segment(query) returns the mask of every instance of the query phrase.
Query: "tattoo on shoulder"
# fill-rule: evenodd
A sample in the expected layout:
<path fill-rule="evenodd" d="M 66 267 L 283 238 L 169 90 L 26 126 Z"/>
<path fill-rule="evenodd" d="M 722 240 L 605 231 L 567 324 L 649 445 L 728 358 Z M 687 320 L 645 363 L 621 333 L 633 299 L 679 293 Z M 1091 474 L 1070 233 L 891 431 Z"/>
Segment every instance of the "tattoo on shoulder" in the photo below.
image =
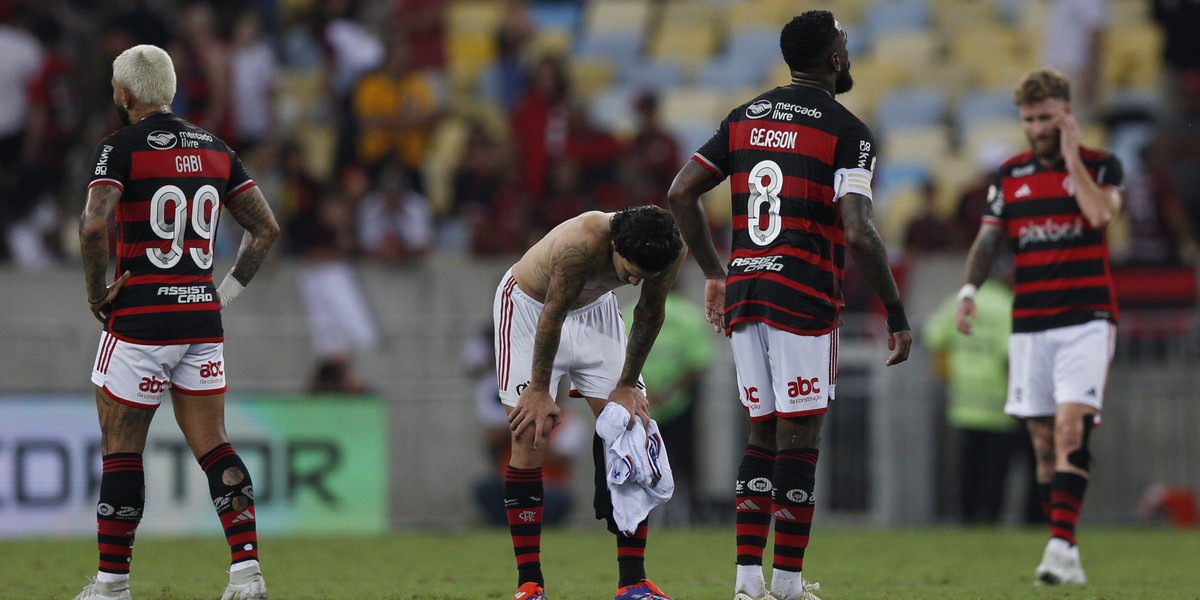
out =
<path fill-rule="evenodd" d="M 248 231 L 254 234 L 273 218 L 271 210 L 258 188 L 254 187 L 230 199 L 226 205 L 234 219 Z"/>

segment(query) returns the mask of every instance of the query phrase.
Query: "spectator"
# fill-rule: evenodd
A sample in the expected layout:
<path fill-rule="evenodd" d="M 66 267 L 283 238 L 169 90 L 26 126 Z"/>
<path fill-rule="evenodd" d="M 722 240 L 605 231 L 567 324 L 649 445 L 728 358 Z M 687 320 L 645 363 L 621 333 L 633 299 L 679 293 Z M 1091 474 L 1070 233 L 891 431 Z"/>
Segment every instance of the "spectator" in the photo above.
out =
<path fill-rule="evenodd" d="M 947 221 L 939 213 L 937 205 L 937 193 L 933 179 L 926 179 L 920 187 L 920 205 L 917 214 L 912 217 L 906 226 L 904 237 L 904 248 L 906 253 L 916 255 L 924 253 L 939 252 L 950 249 L 955 246 L 954 232 Z"/>
<path fill-rule="evenodd" d="M 475 498 L 487 524 L 495 526 L 504 526 L 508 524 L 504 500 L 504 474 L 511 457 L 510 432 L 506 413 L 500 399 L 498 385 L 495 373 L 494 333 L 490 324 L 479 335 L 469 340 L 463 351 L 462 357 L 467 376 L 474 382 L 473 393 L 476 405 L 476 414 L 483 429 L 488 461 L 488 474 L 474 485 Z M 585 443 L 589 433 L 582 422 L 568 411 L 561 411 L 558 425 L 551 432 L 547 459 L 543 466 L 544 496 L 543 523 L 549 525 L 562 524 L 570 515 L 573 504 L 571 485 L 573 467 L 586 448 Z"/>
<path fill-rule="evenodd" d="M 1190 215 L 1185 209 L 1173 177 L 1168 168 L 1168 147 L 1160 143 L 1152 143 L 1145 146 L 1141 151 L 1142 167 L 1126 184 L 1124 213 L 1128 219 L 1128 247 L 1123 260 L 1117 262 L 1134 265 L 1170 265 L 1195 264 L 1200 254 Z"/>
<path fill-rule="evenodd" d="M 611 133 L 596 126 L 592 121 L 585 104 L 581 102 L 570 102 L 568 106 L 566 124 L 567 128 L 563 156 L 575 165 L 577 170 L 579 187 L 587 199 L 588 207 L 608 211 L 616 211 L 633 205 L 623 194 L 618 183 L 617 172 L 621 149 L 620 143 Z"/>
<path fill-rule="evenodd" d="M 19 220 L 11 225 L 9 236 L 10 247 L 15 263 L 28 268 L 37 268 L 47 266 L 62 257 L 61 224 L 62 208 L 66 206 L 65 172 L 67 156 L 82 125 L 80 98 L 74 61 L 65 43 L 60 22 L 54 15 L 49 13 L 38 18 L 34 25 L 34 31 L 45 51 L 38 71 L 28 89 L 28 120 L 20 164 L 22 169 L 13 213 Z"/>
<path fill-rule="evenodd" d="M 663 128 L 658 117 L 659 100 L 656 93 L 648 91 L 638 94 L 633 103 L 634 113 L 638 120 L 633 136 L 623 146 L 621 153 L 621 174 L 626 202 L 632 205 L 647 204 L 665 205 L 667 191 L 681 161 L 679 144 L 675 137 Z"/>
<path fill-rule="evenodd" d="M 223 139 L 234 139 L 230 109 L 230 60 L 228 44 L 218 35 L 212 6 L 204 2 L 194 1 L 184 7 L 180 15 L 181 35 L 171 47 L 171 53 L 178 75 L 178 92 L 172 106 L 175 113 Z"/>
<path fill-rule="evenodd" d="M 538 204 L 546 194 L 551 165 L 551 157 L 561 156 L 565 146 L 566 130 L 566 117 L 570 88 L 565 66 L 561 58 L 553 56 L 544 56 L 537 63 L 533 72 L 530 86 L 510 116 L 509 122 L 515 154 L 519 159 L 519 186 L 526 194 L 531 203 Z"/>
<path fill-rule="evenodd" d="M 997 524 L 1002 517 L 1009 477 L 1013 468 L 1019 466 L 1018 458 L 1027 459 L 1029 485 L 1025 496 L 1030 499 L 1024 520 L 1031 523 L 1040 522 L 1040 510 L 1033 478 L 1028 438 L 1016 420 L 1004 413 L 1008 381 L 1008 337 L 1011 332 L 1011 320 L 1008 314 L 1013 301 L 1011 260 L 996 262 L 996 274 L 978 290 L 976 300 L 977 315 L 972 337 L 958 335 L 955 328 L 956 298 L 947 298 L 921 330 L 924 342 L 934 354 L 939 379 L 947 384 L 947 418 L 956 435 L 959 470 L 959 517 L 967 524 Z"/>
<path fill-rule="evenodd" d="M 305 219 L 306 226 L 299 243 L 303 259 L 303 267 L 298 274 L 298 283 L 310 330 L 315 365 L 310 391 L 322 393 L 364 393 L 368 386 L 356 373 L 353 367 L 356 352 L 369 350 L 378 345 L 378 327 L 350 258 L 353 246 L 353 207 L 351 199 L 359 196 L 368 188 L 366 175 L 359 170 L 350 169 L 344 175 L 341 189 L 322 194 Z"/>
<path fill-rule="evenodd" d="M 0 23 L 0 86 L 0 191 L 0 237 L 7 241 L 8 229 L 12 223 L 24 217 L 32 207 L 28 199 L 13 192 L 18 188 L 23 154 L 25 150 L 27 128 L 30 124 L 28 88 L 34 81 L 42 65 L 42 49 L 36 38 L 28 30 L 23 6 L 17 5 L 10 9 L 9 23 Z M 8 257 L 8 244 L 0 244 L 0 258 Z"/>
<path fill-rule="evenodd" d="M 1043 27 L 1042 63 L 1061 70 L 1073 84 L 1072 107 L 1077 117 L 1085 124 L 1093 119 L 1096 105 L 1100 98 L 1102 54 L 1105 33 L 1110 17 L 1110 0 L 1050 0 Z"/>
<path fill-rule="evenodd" d="M 448 4 L 447 0 L 393 0 L 393 28 L 391 33 L 395 38 L 408 46 L 410 50 L 412 67 L 432 83 L 439 102 L 447 97 L 445 18 Z"/>
<path fill-rule="evenodd" d="M 963 187 L 959 195 L 957 205 L 950 225 L 954 229 L 955 249 L 966 250 L 977 233 L 981 220 L 987 209 L 989 192 L 996 173 L 1003 161 L 1012 153 L 1008 144 L 997 139 L 981 145 L 975 155 L 975 174 Z"/>
<path fill-rule="evenodd" d="M 717 345 L 703 316 L 702 307 L 687 299 L 677 282 L 666 298 L 664 320 L 655 343 L 642 367 L 642 376 L 645 382 L 651 418 L 657 422 L 670 456 L 676 491 L 673 501 L 664 506 L 667 523 L 686 526 L 692 522 L 699 506 L 696 490 L 697 460 L 697 433 L 698 405 L 706 373 L 716 357 Z M 633 314 L 634 306 L 625 307 L 624 314 Z M 626 322 L 627 334 L 631 324 Z"/>
<path fill-rule="evenodd" d="M 1200 78 L 1200 36 L 1195 35 L 1200 29 L 1200 0 L 1152 0 L 1152 16 L 1159 25 L 1163 34 L 1162 56 L 1164 67 L 1166 97 L 1170 100 L 1173 111 L 1179 112 L 1185 104 L 1192 104 L 1195 100 L 1187 100 L 1188 96 L 1196 96 L 1197 90 L 1196 80 Z"/>
<path fill-rule="evenodd" d="M 464 152 L 453 170 L 453 201 L 451 218 L 460 219 L 469 230 L 471 251 L 477 255 L 486 255 L 523 252 L 527 247 L 530 236 L 528 209 L 517 189 L 511 151 L 478 120 L 470 123 Z"/>
<path fill-rule="evenodd" d="M 235 22 L 230 57 L 230 69 L 232 100 L 232 128 L 238 145 L 245 150 L 264 141 L 277 128 L 275 104 L 279 74 L 274 48 L 263 38 L 259 14 L 251 9 L 240 13 Z"/>
<path fill-rule="evenodd" d="M 433 236 L 433 222 L 432 211 L 426 198 L 412 189 L 406 173 L 396 163 L 388 162 L 376 173 L 374 188 L 361 198 L 357 206 L 357 247 L 364 256 L 395 264 L 411 261 L 424 255 L 430 248 Z"/>
<path fill-rule="evenodd" d="M 424 191 L 423 170 L 435 113 L 437 109 L 435 85 L 425 74 L 413 69 L 409 47 L 403 41 L 393 40 L 388 46 L 385 60 L 382 68 L 364 76 L 355 89 L 353 101 L 353 112 L 359 132 L 358 157 L 361 165 L 374 166 L 387 155 L 393 154 L 417 191 Z"/>
<path fill-rule="evenodd" d="M 526 91 L 530 76 L 529 69 L 523 58 L 523 53 L 533 34 L 533 25 L 521 0 L 506 0 L 505 4 L 504 17 L 494 35 L 496 55 L 492 62 L 480 73 L 478 84 L 480 93 L 493 104 L 501 109 L 505 115 L 510 114 Z"/>

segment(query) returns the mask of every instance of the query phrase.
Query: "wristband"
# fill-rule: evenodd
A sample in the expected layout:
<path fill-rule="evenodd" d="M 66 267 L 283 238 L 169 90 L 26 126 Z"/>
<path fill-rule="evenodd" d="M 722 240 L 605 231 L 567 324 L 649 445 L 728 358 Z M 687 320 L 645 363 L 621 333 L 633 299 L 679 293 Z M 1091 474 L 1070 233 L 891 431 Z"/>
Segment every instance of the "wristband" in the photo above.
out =
<path fill-rule="evenodd" d="M 965 299 L 970 299 L 974 300 L 976 293 L 978 289 L 976 285 L 968 283 L 965 283 L 960 289 L 957 296 L 959 303 Z"/>
<path fill-rule="evenodd" d="M 233 277 L 231 271 L 223 280 L 217 290 L 221 308 L 225 307 L 231 302 L 244 290 L 244 286 Z"/>
<path fill-rule="evenodd" d="M 885 306 L 887 313 L 887 325 L 890 332 L 909 331 L 910 327 L 901 301 L 896 302 Z"/>

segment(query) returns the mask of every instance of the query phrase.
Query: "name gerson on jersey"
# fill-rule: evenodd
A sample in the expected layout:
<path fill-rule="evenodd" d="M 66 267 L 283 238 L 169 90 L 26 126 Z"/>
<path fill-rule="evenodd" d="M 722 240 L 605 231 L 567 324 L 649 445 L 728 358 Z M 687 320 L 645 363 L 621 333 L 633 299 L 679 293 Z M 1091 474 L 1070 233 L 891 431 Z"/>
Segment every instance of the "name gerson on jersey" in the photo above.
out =
<path fill-rule="evenodd" d="M 727 333 L 738 323 L 756 321 L 800 335 L 821 335 L 837 327 L 842 306 L 842 282 L 846 249 L 844 231 L 835 199 L 835 174 L 845 174 L 868 191 L 875 160 L 874 141 L 868 127 L 821 89 L 792 84 L 771 90 L 734 109 L 722 122 L 714 136 L 693 155 L 692 159 L 718 176 L 731 179 L 733 246 L 728 270 L 726 306 Z"/>
<path fill-rule="evenodd" d="M 1079 324 L 1098 319 L 1116 322 L 1118 316 L 1105 231 L 1090 228 L 1074 197 L 1075 188 L 1063 162 L 1045 166 L 1028 151 L 1009 158 L 1001 167 L 989 192 L 989 204 L 982 221 L 1003 227 L 1015 253 L 1013 332 L 1031 332 Z M 1099 185 L 1122 189 L 1123 168 L 1115 156 L 1098 150 L 1081 148 L 1081 157 L 1089 173 Z"/>
<path fill-rule="evenodd" d="M 134 125 L 126 126 L 102 140 L 93 152 L 93 172 L 89 187 L 110 184 L 123 192 L 115 209 L 117 274 L 128 270 L 132 274 L 115 301 L 105 329 L 115 336 L 130 342 L 157 345 L 224 341 L 219 302 L 212 279 L 214 245 L 222 203 L 227 199 L 255 185 L 234 152 L 218 138 L 170 113 L 154 114 Z"/>

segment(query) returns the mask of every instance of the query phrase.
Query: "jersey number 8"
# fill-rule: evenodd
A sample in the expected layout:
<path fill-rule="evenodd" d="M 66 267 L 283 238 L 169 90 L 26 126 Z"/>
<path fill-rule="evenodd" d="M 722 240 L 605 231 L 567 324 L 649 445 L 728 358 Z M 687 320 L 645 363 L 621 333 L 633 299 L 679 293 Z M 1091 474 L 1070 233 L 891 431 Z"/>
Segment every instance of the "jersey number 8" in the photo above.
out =
<path fill-rule="evenodd" d="M 779 165 L 771 160 L 764 160 L 753 167 L 748 174 L 749 192 L 747 211 L 747 227 L 751 241 L 760 246 L 767 246 L 777 238 L 782 228 L 780 215 L 781 205 L 779 194 L 783 187 L 783 174 Z M 766 215 L 761 211 L 766 204 Z"/>
<path fill-rule="evenodd" d="M 153 231 L 160 238 L 171 241 L 170 250 L 165 252 L 157 248 L 147 248 L 146 254 L 151 263 L 162 269 L 168 269 L 177 265 L 184 255 L 185 240 L 188 223 L 188 201 L 182 189 L 172 184 L 160 188 L 150 201 L 150 224 Z M 219 207 L 219 194 L 213 185 L 203 185 L 196 193 L 192 202 L 195 206 L 190 219 L 191 228 L 202 238 L 208 240 L 208 249 L 190 248 L 188 253 L 199 268 L 208 269 L 213 265 L 213 235 L 217 222 Z M 168 203 L 173 203 L 174 209 L 173 220 L 168 220 Z"/>

